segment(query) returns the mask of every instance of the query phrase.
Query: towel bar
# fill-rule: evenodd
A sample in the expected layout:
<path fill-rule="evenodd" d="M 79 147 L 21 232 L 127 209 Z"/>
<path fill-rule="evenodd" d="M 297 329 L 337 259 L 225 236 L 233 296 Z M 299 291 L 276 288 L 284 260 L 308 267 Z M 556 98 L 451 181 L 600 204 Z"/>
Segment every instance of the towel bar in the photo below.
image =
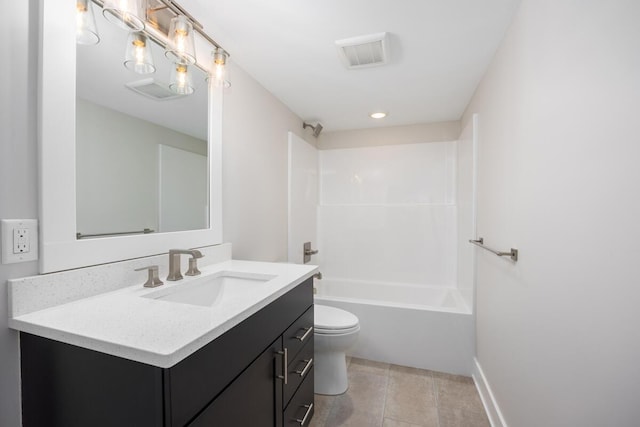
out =
<path fill-rule="evenodd" d="M 497 251 L 488 247 L 484 245 L 482 237 L 477 240 L 469 240 L 469 242 L 473 244 L 489 251 L 493 253 L 498 256 L 509 256 L 512 261 L 517 262 L 518 260 L 518 249 L 511 248 L 509 252 Z"/>

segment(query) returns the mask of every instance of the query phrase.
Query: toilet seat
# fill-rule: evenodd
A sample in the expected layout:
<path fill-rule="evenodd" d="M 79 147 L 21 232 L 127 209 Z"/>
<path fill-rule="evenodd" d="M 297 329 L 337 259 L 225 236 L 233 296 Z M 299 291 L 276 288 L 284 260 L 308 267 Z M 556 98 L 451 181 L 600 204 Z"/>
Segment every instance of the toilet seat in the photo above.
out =
<path fill-rule="evenodd" d="M 317 335 L 344 335 L 349 334 L 360 331 L 360 327 L 361 326 L 357 325 L 351 328 L 341 329 L 323 329 L 315 327 L 314 328 L 314 333 Z"/>
<path fill-rule="evenodd" d="M 315 333 L 327 335 L 348 334 L 360 330 L 358 317 L 344 310 L 333 307 L 316 304 L 314 308 L 314 327 Z"/>

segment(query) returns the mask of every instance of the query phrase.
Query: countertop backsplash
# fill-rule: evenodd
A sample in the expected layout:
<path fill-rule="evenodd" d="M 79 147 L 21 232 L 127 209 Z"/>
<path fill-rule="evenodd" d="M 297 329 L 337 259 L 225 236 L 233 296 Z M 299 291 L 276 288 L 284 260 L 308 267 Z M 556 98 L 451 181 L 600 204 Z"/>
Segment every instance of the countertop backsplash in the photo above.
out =
<path fill-rule="evenodd" d="M 139 282 L 141 286 L 147 279 L 147 271 L 135 271 L 135 269 L 153 265 L 159 265 L 159 277 L 164 281 L 168 273 L 169 258 L 168 254 L 152 256 L 88 267 L 16 279 L 8 280 L 9 303 L 8 312 L 10 318 L 16 317 L 37 311 L 133 285 Z M 232 246 L 229 242 L 219 245 L 197 248 L 205 256 L 198 260 L 198 265 L 202 267 L 226 261 L 231 259 Z M 189 256 L 185 255 L 181 257 L 181 267 L 183 271 L 187 269 Z"/>

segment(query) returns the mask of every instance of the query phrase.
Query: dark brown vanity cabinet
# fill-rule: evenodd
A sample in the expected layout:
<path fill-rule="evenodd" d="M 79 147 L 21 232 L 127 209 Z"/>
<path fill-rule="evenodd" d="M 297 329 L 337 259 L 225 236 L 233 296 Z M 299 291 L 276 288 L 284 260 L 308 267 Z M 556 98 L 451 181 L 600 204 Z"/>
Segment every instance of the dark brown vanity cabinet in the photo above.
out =
<path fill-rule="evenodd" d="M 308 279 L 235 327 L 172 367 L 165 369 L 117 357 L 21 332 L 23 423 L 24 427 L 55 426 L 73 427 L 78 426 L 145 426 L 154 427 L 199 426 L 234 427 L 307 426 L 313 414 L 313 310 L 312 279 Z"/>

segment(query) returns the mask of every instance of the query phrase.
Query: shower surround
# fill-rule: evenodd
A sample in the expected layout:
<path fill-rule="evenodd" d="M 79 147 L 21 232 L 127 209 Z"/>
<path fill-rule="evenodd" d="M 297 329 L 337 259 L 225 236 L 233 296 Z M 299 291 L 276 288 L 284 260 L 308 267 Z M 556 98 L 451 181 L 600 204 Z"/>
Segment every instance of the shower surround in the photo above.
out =
<path fill-rule="evenodd" d="M 466 223 L 472 220 L 472 173 L 465 169 L 473 166 L 473 143 L 470 130 L 464 130 L 460 141 L 436 142 L 325 150 L 319 151 L 320 187 L 318 214 L 319 261 L 324 278 L 317 282 L 316 302 L 345 309 L 360 317 L 361 331 L 359 342 L 351 353 L 358 357 L 459 374 L 470 374 L 474 349 L 473 294 L 469 271 L 473 268 L 469 252 L 460 247 L 474 227 Z M 457 283 L 460 275 L 466 283 Z M 465 200 L 458 202 L 458 194 Z"/>

